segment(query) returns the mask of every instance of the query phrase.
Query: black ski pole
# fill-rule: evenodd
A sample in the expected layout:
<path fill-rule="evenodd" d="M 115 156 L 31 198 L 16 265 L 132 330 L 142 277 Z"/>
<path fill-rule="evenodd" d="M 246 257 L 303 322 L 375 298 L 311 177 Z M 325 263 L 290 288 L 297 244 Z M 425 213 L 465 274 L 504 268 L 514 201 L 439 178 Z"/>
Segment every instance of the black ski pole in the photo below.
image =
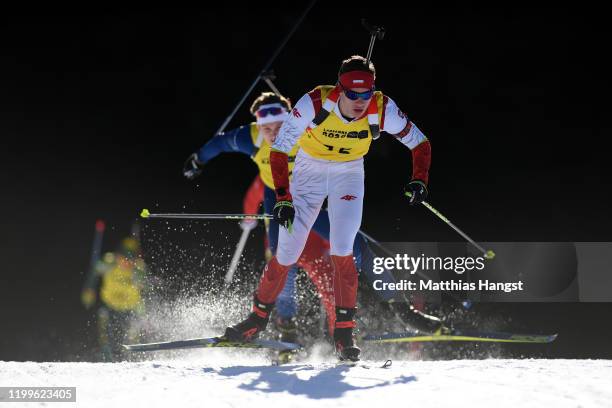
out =
<path fill-rule="evenodd" d="M 374 44 L 376 39 L 383 40 L 385 33 L 385 28 L 371 25 L 367 22 L 365 18 L 361 21 L 363 26 L 370 34 L 370 42 L 366 58 L 366 66 L 370 62 L 373 51 Z"/>
<path fill-rule="evenodd" d="M 378 241 L 368 234 L 362 230 L 359 230 L 358 233 L 362 235 L 365 239 L 379 248 L 383 252 L 390 257 L 393 258 L 398 254 L 390 250 Z M 443 292 L 447 294 L 454 300 L 460 303 L 465 307 L 464 303 L 469 299 L 462 300 L 452 292 L 448 290 L 443 290 Z M 416 270 L 416 274 L 422 278 L 427 279 L 432 279 L 431 277 L 427 276 L 427 274 L 420 270 Z"/>
<path fill-rule="evenodd" d="M 255 87 L 260 80 L 263 79 L 273 62 L 300 25 L 305 17 L 316 2 L 316 0 L 312 0 L 298 20 L 276 50 L 248 89 L 230 114 L 221 125 L 215 134 L 216 135 L 222 133 Z"/>
<path fill-rule="evenodd" d="M 140 214 L 141 218 L 148 219 L 213 219 L 236 220 L 252 219 L 257 220 L 272 219 L 274 216 L 267 214 L 200 214 L 178 213 L 150 213 L 148 209 L 143 209 Z"/>
<path fill-rule="evenodd" d="M 361 22 L 363 27 L 370 33 L 370 41 L 368 49 L 366 56 L 366 66 L 368 66 L 371 60 L 373 49 L 376 39 L 383 40 L 385 33 L 385 28 L 371 25 L 367 22 L 365 18 L 362 18 Z M 381 134 L 373 135 L 373 141 L 379 138 Z"/>
<path fill-rule="evenodd" d="M 482 246 L 478 244 L 471 238 L 465 233 L 456 226 L 447 218 L 443 215 L 426 201 L 422 201 L 421 203 L 440 219 L 444 222 L 459 234 L 478 250 L 482 255 L 485 259 L 492 260 L 495 256 L 494 251 L 490 250 L 485 250 Z M 404 194 L 408 197 L 412 197 L 412 195 L 409 191 Z"/>

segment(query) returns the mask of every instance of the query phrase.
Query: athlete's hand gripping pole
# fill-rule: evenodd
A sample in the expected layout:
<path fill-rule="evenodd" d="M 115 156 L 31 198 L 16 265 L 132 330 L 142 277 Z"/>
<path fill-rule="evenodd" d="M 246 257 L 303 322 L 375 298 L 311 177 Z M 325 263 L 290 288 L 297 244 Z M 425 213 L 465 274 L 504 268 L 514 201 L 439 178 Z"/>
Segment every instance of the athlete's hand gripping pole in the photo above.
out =
<path fill-rule="evenodd" d="M 272 149 L 270 156 L 270 162 L 275 189 L 276 201 L 273 211 L 275 220 L 282 226 L 287 229 L 290 234 L 293 229 L 293 225 L 295 214 L 292 197 L 289 186 L 288 154 Z"/>

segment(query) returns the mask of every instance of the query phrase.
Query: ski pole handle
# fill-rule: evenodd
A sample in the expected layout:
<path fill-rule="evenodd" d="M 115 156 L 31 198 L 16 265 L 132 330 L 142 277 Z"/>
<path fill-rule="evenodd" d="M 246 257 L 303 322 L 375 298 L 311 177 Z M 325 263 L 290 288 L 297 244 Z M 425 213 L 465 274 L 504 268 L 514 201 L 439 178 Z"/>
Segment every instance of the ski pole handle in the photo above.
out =
<path fill-rule="evenodd" d="M 369 24 L 365 18 L 362 18 L 361 22 L 363 27 L 373 36 L 377 36 L 375 37 L 380 40 L 384 39 L 385 31 L 384 27 L 380 27 Z"/>
<path fill-rule="evenodd" d="M 369 65 L 373 51 L 373 49 L 376 39 L 382 40 L 384 38 L 385 32 L 384 28 L 382 27 L 373 26 L 368 23 L 365 18 L 361 21 L 363 26 L 370 34 L 370 42 L 367 53 L 366 60 L 366 66 Z"/>
<path fill-rule="evenodd" d="M 282 97 L 282 95 L 278 88 L 277 88 L 273 82 L 276 78 L 275 73 L 271 70 L 268 71 L 263 73 L 262 73 L 260 77 L 268 86 L 278 97 Z"/>

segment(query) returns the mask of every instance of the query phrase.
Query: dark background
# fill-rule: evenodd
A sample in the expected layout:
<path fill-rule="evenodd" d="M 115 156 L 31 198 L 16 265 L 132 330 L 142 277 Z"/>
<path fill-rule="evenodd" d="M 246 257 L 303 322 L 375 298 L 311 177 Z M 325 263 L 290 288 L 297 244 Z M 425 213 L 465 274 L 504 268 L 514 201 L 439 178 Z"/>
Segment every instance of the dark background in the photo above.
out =
<path fill-rule="evenodd" d="M 106 250 L 125 234 L 141 208 L 167 212 L 241 212 L 241 197 L 257 170 L 246 156 L 213 160 L 196 183 L 185 180 L 180 171 L 186 157 L 211 137 L 300 15 L 305 5 L 270 2 L 225 8 L 120 10 L 18 10 L 0 15 L 0 183 L 2 187 L 0 241 L 2 268 L 0 287 L 0 360 L 41 360 L 79 358 L 74 349 L 86 335 L 90 314 L 83 310 L 78 297 L 88 263 L 95 219 L 107 220 Z M 355 53 L 366 54 L 369 36 L 359 23 L 362 16 L 387 28 L 386 40 L 376 43 L 373 59 L 378 69 L 377 86 L 396 101 L 430 139 L 433 147 L 430 201 L 478 241 L 610 241 L 609 186 L 603 177 L 609 173 L 608 133 L 609 67 L 606 63 L 610 37 L 606 14 L 585 1 L 571 7 L 510 3 L 492 8 L 471 4 L 434 8 L 364 3 L 351 4 L 319 2 L 273 64 L 279 89 L 294 101 L 316 85 L 333 83 L 340 61 Z M 362 228 L 381 241 L 456 241 L 456 234 L 423 208 L 409 208 L 400 192 L 410 176 L 410 152 L 388 136 L 374 142 L 366 161 L 366 199 Z M 524 326 L 561 332 L 556 344 L 535 351 L 552 356 L 579 357 L 612 357 L 609 347 L 611 304 L 553 304 L 491 305 L 486 312 L 510 314 Z M 233 246 L 240 234 L 235 224 L 216 223 L 208 243 Z M 252 121 L 244 105 L 229 127 Z M 267 90 L 262 82 L 255 92 Z"/>

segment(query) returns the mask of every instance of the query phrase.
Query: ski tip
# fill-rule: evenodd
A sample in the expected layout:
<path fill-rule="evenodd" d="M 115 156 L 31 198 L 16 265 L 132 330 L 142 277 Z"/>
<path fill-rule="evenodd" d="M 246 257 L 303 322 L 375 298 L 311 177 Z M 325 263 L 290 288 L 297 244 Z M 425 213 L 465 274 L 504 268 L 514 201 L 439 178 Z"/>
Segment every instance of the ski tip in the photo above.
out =
<path fill-rule="evenodd" d="M 495 253 L 491 250 L 487 250 L 484 255 L 485 259 L 491 260 L 495 258 Z"/>
<path fill-rule="evenodd" d="M 148 209 L 143 209 L 140 214 L 141 217 L 144 218 L 148 218 L 150 215 L 150 213 Z"/>
<path fill-rule="evenodd" d="M 549 343 L 555 341 L 558 336 L 558 333 L 554 333 L 556 334 L 549 335 L 548 340 Z"/>

